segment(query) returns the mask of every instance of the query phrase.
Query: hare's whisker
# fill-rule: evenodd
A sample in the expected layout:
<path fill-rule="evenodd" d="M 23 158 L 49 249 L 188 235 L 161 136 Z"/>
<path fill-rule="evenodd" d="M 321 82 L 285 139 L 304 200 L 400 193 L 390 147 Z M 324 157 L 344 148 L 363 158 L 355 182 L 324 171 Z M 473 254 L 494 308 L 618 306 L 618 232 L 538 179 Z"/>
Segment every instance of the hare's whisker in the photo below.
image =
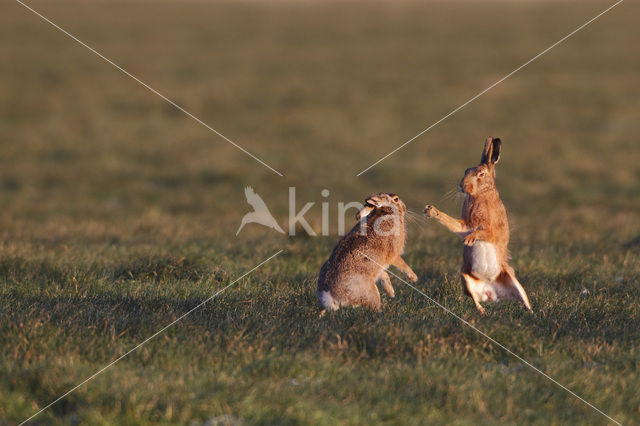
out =
<path fill-rule="evenodd" d="M 416 221 L 416 217 L 412 215 L 406 215 L 405 218 L 408 221 L 414 222 Z"/>
<path fill-rule="evenodd" d="M 450 200 L 454 198 L 458 195 L 459 192 L 457 188 L 455 188 L 446 192 L 441 199 L 441 201 L 446 201 Z"/>

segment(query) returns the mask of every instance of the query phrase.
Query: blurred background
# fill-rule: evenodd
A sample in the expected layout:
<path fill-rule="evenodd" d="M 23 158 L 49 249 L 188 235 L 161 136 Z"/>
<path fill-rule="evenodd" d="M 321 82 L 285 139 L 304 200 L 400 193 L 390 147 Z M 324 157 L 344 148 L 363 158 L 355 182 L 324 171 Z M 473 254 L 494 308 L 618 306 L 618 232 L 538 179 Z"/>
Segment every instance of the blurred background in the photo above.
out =
<path fill-rule="evenodd" d="M 236 2 L 164 2 L 34 2 L 40 12 L 286 175 L 280 178 L 16 3 L 4 3 L 2 32 L 0 176 L 4 232 L 40 232 L 41 227 L 64 225 L 70 231 L 93 224 L 118 224 L 118 228 L 163 217 L 186 227 L 212 228 L 209 232 L 225 232 L 213 223 L 222 216 L 236 224 L 246 208 L 242 186 L 252 184 L 282 221 L 287 219 L 287 186 L 297 186 L 300 199 L 319 202 L 321 189 L 332 190 L 330 202 L 361 200 L 372 191 L 397 191 L 412 208 L 434 203 L 455 186 L 465 168 L 477 163 L 485 136 L 500 136 L 505 144 L 498 185 L 514 218 L 535 216 L 552 229 L 597 223 L 625 239 L 637 231 L 639 177 L 636 117 L 639 109 L 638 58 L 632 51 L 640 35 L 632 30 L 634 3 L 614 10 L 360 177 L 356 174 L 601 11 L 606 3 L 498 2 Z M 321 215 L 317 207 L 308 216 Z"/>

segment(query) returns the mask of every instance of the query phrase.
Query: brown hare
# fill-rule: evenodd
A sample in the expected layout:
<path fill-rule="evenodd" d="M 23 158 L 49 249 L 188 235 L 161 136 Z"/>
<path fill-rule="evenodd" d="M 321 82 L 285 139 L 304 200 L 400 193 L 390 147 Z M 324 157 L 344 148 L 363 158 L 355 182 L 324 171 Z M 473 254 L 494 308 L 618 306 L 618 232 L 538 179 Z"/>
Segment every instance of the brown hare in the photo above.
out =
<path fill-rule="evenodd" d="M 441 212 L 433 206 L 427 205 L 424 210 L 425 216 L 436 220 L 463 239 L 464 243 L 461 273 L 463 288 L 466 294 L 470 295 L 479 311 L 484 313 L 481 302 L 496 302 L 507 299 L 518 299 L 531 311 L 531 307 L 526 292 L 516 278 L 514 270 L 508 264 L 509 254 L 507 246 L 509 241 L 509 226 L 506 211 L 495 184 L 495 164 L 499 161 L 501 150 L 501 142 L 499 138 L 487 138 L 480 164 L 475 167 L 467 169 L 459 185 L 459 190 L 465 194 L 465 200 L 462 209 L 462 219 L 455 219 Z"/>
<path fill-rule="evenodd" d="M 351 306 L 364 306 L 376 310 L 381 310 L 381 299 L 375 282 L 381 280 L 383 289 L 390 297 L 394 297 L 395 293 L 389 276 L 385 270 L 391 264 L 400 269 L 411 282 L 417 281 L 417 276 L 401 257 L 405 242 L 405 227 L 404 218 L 406 207 L 396 194 L 380 193 L 367 198 L 363 207 L 355 217 L 360 221 L 340 240 L 329 258 L 322 267 L 319 276 L 316 294 L 321 308 L 321 316 L 327 310 L 336 310 L 340 307 Z"/>

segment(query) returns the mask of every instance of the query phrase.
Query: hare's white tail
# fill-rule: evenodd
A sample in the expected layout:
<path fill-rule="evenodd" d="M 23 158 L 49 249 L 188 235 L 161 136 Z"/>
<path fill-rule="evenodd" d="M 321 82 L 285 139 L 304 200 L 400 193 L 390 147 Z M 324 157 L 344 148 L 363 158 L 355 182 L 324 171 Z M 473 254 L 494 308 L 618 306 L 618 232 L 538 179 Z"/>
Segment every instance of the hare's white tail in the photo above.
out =
<path fill-rule="evenodd" d="M 316 293 L 319 303 L 323 310 L 327 310 L 331 311 L 339 309 L 339 304 L 331 295 L 328 291 L 317 291 Z"/>
<path fill-rule="evenodd" d="M 519 300 L 526 306 L 529 311 L 533 312 L 527 295 L 524 289 L 515 276 L 512 271 L 505 270 L 492 280 L 484 279 L 478 279 L 467 274 L 462 274 L 467 290 L 471 296 L 480 312 L 484 313 L 484 310 L 479 302 L 491 302 L 495 303 L 504 300 Z"/>

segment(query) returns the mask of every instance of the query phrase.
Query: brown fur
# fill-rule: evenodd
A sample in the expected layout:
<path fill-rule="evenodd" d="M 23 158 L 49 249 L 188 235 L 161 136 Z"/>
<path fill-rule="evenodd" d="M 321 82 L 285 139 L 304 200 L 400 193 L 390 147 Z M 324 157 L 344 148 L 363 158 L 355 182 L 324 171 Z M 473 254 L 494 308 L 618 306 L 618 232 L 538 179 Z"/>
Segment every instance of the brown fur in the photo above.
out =
<path fill-rule="evenodd" d="M 513 269 L 508 264 L 509 225 L 505 207 L 502 202 L 495 184 L 495 165 L 500 158 L 501 146 L 500 139 L 487 138 L 480 164 L 475 167 L 467 169 L 459 185 L 459 189 L 466 195 L 462 210 L 461 220 L 455 219 L 439 211 L 434 206 L 426 205 L 424 212 L 427 217 L 434 218 L 449 229 L 463 238 L 464 242 L 462 267 L 460 272 L 465 293 L 472 297 L 479 311 L 485 312 L 479 302 L 487 300 L 496 302 L 505 299 L 520 299 L 530 311 L 531 309 L 527 295 L 515 276 Z"/>
<path fill-rule="evenodd" d="M 358 213 L 359 222 L 340 240 L 329 258 L 322 267 L 318 279 L 317 296 L 322 310 L 335 310 L 342 306 L 364 306 L 380 311 L 381 305 L 380 295 L 375 282 L 381 279 L 383 290 L 393 298 L 395 294 L 388 274 L 383 268 L 393 265 L 400 269 L 414 283 L 418 278 L 401 257 L 405 242 L 405 230 L 404 217 L 406 210 L 404 203 L 394 194 L 381 193 L 367 198 L 365 205 Z"/>

